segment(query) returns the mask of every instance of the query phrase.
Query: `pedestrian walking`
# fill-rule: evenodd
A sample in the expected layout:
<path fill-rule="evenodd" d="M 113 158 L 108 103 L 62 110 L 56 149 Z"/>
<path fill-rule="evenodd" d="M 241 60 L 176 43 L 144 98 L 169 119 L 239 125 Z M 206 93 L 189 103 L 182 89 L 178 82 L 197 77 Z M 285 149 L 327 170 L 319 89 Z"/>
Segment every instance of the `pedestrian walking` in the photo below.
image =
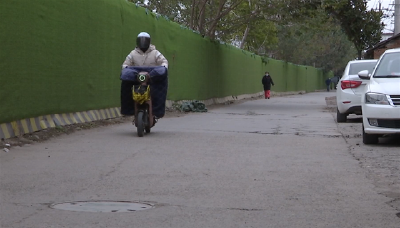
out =
<path fill-rule="evenodd" d="M 337 89 L 337 85 L 339 80 L 339 77 L 337 76 L 335 76 L 331 78 L 331 85 L 332 85 L 331 89 L 335 89 L 336 90 Z"/>
<path fill-rule="evenodd" d="M 328 92 L 330 91 L 331 78 L 329 78 L 325 80 L 326 87 Z"/>
<path fill-rule="evenodd" d="M 270 99 L 270 93 L 271 85 L 273 85 L 274 87 L 274 83 L 271 76 L 270 76 L 269 72 L 265 72 L 265 74 L 262 79 L 262 82 L 264 90 L 265 99 Z"/>

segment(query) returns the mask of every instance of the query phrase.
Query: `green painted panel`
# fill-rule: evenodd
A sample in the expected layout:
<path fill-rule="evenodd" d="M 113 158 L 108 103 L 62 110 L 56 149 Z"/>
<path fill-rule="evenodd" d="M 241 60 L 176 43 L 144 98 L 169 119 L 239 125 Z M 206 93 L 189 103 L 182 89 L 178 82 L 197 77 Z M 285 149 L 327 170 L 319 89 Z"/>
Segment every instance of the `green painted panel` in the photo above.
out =
<path fill-rule="evenodd" d="M 303 90 L 312 91 L 319 88 L 324 88 L 324 77 L 322 71 L 311 67 L 299 66 L 269 58 L 265 64 L 260 57 L 232 46 L 213 41 L 177 24 L 124 0 L 9 0 L 0 2 L 0 14 L 2 18 L 0 38 L 0 123 L 49 114 L 74 112 L 120 106 L 120 82 L 119 77 L 122 63 L 127 55 L 135 46 L 135 40 L 138 33 L 144 31 L 151 34 L 153 43 L 168 58 L 170 67 L 168 100 L 199 100 L 253 93 L 262 91 L 261 78 L 265 71 L 270 71 L 276 85 L 272 89 L 278 92 Z"/>

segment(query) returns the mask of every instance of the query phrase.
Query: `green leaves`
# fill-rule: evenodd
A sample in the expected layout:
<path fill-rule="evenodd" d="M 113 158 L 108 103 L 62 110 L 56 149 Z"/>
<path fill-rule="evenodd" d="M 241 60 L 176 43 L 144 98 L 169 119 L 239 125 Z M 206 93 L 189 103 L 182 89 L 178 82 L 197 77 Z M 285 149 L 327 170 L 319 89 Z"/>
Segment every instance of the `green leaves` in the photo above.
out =
<path fill-rule="evenodd" d="M 278 48 L 269 50 L 270 55 L 276 58 L 285 60 L 296 64 L 313 66 L 319 68 L 329 71 L 341 72 L 346 64 L 348 60 L 352 59 L 356 56 L 356 52 L 352 43 L 347 38 L 340 25 L 337 21 L 330 17 L 321 8 L 315 12 L 314 17 L 304 18 L 301 23 L 293 23 L 286 25 L 279 26 L 278 34 L 279 38 Z"/>
<path fill-rule="evenodd" d="M 144 1 L 130 0 L 135 3 L 139 2 L 151 11 L 159 13 L 180 24 L 214 40 L 232 44 L 257 54 L 271 56 L 298 64 L 311 65 L 328 69 L 337 70 L 342 61 L 347 61 L 355 57 L 354 54 L 361 58 L 362 51 L 372 47 L 380 41 L 383 26 L 380 22 L 383 12 L 367 11 L 365 0 L 168 0 L 148 0 L 145 6 Z"/>
<path fill-rule="evenodd" d="M 373 10 L 367 11 L 366 2 L 362 0 L 328 0 L 322 5 L 326 12 L 334 16 L 338 20 L 346 34 L 349 40 L 353 43 L 357 50 L 358 54 L 358 58 L 361 59 L 362 55 L 362 51 L 372 47 L 376 44 L 381 40 L 381 35 L 384 25 L 380 23 L 380 20 L 383 15 L 383 11 L 375 11 Z"/>

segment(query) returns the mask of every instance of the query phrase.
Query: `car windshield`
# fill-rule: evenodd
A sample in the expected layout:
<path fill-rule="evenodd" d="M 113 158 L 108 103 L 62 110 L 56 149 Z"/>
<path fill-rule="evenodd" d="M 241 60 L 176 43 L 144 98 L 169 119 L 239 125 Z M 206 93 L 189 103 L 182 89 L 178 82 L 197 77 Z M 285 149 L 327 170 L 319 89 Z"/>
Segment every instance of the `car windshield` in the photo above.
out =
<path fill-rule="evenodd" d="M 388 53 L 384 55 L 380 61 L 380 62 L 373 77 L 378 78 L 396 78 L 400 77 L 400 53 L 396 52 L 398 53 Z"/>
<path fill-rule="evenodd" d="M 377 62 L 355 62 L 350 65 L 349 71 L 349 75 L 357 75 L 358 73 L 359 72 L 363 70 L 368 70 L 368 72 L 372 72 L 374 67 L 375 67 L 376 63 Z"/>

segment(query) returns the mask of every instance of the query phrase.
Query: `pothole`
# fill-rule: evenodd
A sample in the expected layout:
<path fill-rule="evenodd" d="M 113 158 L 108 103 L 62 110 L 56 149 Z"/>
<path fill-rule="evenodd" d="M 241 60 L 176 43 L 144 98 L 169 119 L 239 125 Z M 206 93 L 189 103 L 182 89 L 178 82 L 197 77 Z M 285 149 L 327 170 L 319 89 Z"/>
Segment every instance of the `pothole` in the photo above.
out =
<path fill-rule="evenodd" d="M 396 216 L 400 218 L 400 213 L 395 214 L 398 215 Z"/>
<path fill-rule="evenodd" d="M 132 212 L 144 210 L 149 209 L 154 207 L 154 205 L 148 203 L 144 203 L 124 201 L 80 201 L 76 202 L 67 202 L 54 204 L 50 205 L 50 208 L 57 209 L 72 211 L 87 212 Z"/>

